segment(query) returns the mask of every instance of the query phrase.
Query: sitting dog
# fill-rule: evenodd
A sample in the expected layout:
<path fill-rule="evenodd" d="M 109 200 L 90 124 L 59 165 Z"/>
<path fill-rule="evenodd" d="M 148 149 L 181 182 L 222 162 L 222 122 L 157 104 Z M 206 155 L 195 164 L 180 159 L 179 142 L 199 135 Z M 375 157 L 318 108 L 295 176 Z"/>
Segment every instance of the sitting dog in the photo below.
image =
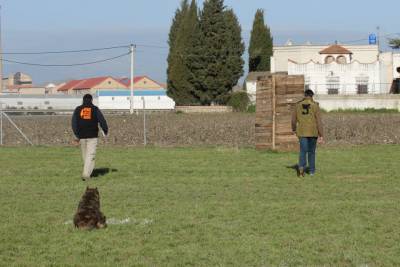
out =
<path fill-rule="evenodd" d="M 87 187 L 85 192 L 80 201 L 78 207 L 78 209 L 74 217 L 74 224 L 76 228 L 82 229 L 86 229 L 91 230 L 95 228 L 97 229 L 104 228 L 107 226 L 106 222 L 106 218 L 100 210 L 100 199 L 99 192 L 97 188 L 91 188 Z"/>

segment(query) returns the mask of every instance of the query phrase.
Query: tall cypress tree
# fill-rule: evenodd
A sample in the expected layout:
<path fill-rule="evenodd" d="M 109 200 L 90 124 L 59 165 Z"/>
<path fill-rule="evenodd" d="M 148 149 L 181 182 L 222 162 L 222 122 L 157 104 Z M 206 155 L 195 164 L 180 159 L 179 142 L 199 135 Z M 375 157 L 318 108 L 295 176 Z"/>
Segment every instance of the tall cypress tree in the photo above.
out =
<path fill-rule="evenodd" d="M 241 34 L 241 27 L 235 14 L 232 9 L 228 9 L 230 10 L 225 11 L 225 18 L 227 27 L 226 36 L 226 43 L 225 47 L 227 48 L 226 64 L 224 64 L 226 79 L 225 93 L 218 99 L 217 98 L 218 102 L 225 104 L 231 90 L 238 82 L 240 78 L 243 74 L 244 61 L 242 57 L 245 50 L 245 46 Z"/>
<path fill-rule="evenodd" d="M 180 8 L 176 9 L 175 16 L 172 22 L 169 34 L 169 38 L 168 42 L 169 46 L 169 52 L 167 60 L 168 65 L 167 72 L 167 83 L 168 95 L 176 101 L 178 100 L 179 90 L 175 85 L 176 81 L 179 79 L 178 75 L 179 71 L 177 69 L 178 64 L 177 60 L 177 56 L 179 53 L 179 49 L 177 41 L 180 29 L 182 25 L 183 20 L 189 9 L 188 0 L 182 0 Z"/>
<path fill-rule="evenodd" d="M 270 71 L 270 59 L 273 54 L 273 39 L 269 28 L 264 22 L 264 12 L 262 9 L 258 9 L 255 15 L 250 41 L 249 50 L 249 71 Z"/>
<path fill-rule="evenodd" d="M 189 105 L 196 104 L 198 101 L 193 93 L 193 85 L 190 78 L 190 62 L 188 62 L 188 58 L 192 52 L 194 44 L 195 37 L 199 27 L 198 12 L 196 1 L 192 0 L 189 7 L 186 2 L 183 2 L 181 10 L 186 10 L 180 14 L 180 22 L 176 29 L 177 30 L 171 30 L 171 33 L 176 32 L 174 36 L 173 48 L 169 55 L 168 87 L 169 95 L 174 98 L 175 102 L 179 105 Z M 171 29 L 173 29 L 174 25 L 172 25 Z"/>
<path fill-rule="evenodd" d="M 236 17 L 231 10 L 225 10 L 224 0 L 206 0 L 200 16 L 200 38 L 196 38 L 196 45 L 192 52 L 191 60 L 193 64 L 191 69 L 195 87 L 194 93 L 202 105 L 208 105 L 214 103 L 224 104 L 231 90 L 243 72 L 243 62 L 241 58 L 244 48 L 241 36 L 241 30 Z"/>

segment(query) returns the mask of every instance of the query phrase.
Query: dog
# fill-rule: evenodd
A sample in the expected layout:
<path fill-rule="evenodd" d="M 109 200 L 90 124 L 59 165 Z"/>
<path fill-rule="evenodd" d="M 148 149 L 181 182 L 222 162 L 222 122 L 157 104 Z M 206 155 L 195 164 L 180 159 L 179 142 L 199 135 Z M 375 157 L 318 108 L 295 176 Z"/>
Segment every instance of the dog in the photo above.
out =
<path fill-rule="evenodd" d="M 82 197 L 79 203 L 78 208 L 73 220 L 75 227 L 79 229 L 85 229 L 90 230 L 95 229 L 99 229 L 107 227 L 106 218 L 100 210 L 100 197 L 99 192 L 97 188 L 91 188 L 87 187 L 85 192 Z"/>

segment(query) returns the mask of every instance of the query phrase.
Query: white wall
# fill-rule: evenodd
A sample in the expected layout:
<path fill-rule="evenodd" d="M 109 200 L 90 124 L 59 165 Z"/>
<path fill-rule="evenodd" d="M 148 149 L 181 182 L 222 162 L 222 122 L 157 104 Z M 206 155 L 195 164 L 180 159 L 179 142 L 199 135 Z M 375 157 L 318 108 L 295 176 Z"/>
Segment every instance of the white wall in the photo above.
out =
<path fill-rule="evenodd" d="M 353 95 L 349 96 L 331 95 L 318 95 L 313 98 L 320 104 L 321 108 L 327 111 L 337 110 L 342 109 L 358 109 L 362 110 L 367 108 L 382 109 L 395 109 L 400 110 L 400 95 Z"/>
<path fill-rule="evenodd" d="M 82 104 L 82 97 L 68 97 L 62 96 L 56 97 L 52 97 L 20 95 L 0 95 L 0 101 L 3 105 L 3 109 L 15 109 L 13 108 L 21 109 L 22 107 L 25 109 L 39 109 L 43 110 L 48 109 L 52 109 L 73 110 L 77 106 Z"/>
<path fill-rule="evenodd" d="M 256 95 L 257 83 L 256 81 L 246 81 L 246 90 L 249 96 L 251 102 L 254 103 L 255 103 L 256 99 Z"/>
<path fill-rule="evenodd" d="M 143 97 L 145 101 L 145 110 L 171 110 L 175 108 L 175 103 L 172 99 L 167 96 L 134 96 L 134 101 L 133 103 L 134 109 L 143 109 Z M 130 96 L 99 96 L 98 100 L 99 108 L 102 109 L 117 109 L 126 110 L 130 109 Z"/>
<path fill-rule="evenodd" d="M 374 94 L 388 93 L 390 88 L 389 86 L 380 86 L 380 62 L 376 61 L 370 64 L 365 64 L 354 61 L 349 64 L 339 64 L 335 62 L 328 64 L 322 64 L 311 62 L 304 64 L 299 64 L 289 61 L 288 66 L 288 75 L 304 75 L 307 83 L 311 85 L 309 89 L 313 90 L 316 94 L 328 94 L 327 83 L 327 76 L 336 76 L 340 78 L 339 94 L 357 94 L 357 77 L 363 76 L 368 77 L 368 93 L 376 93 Z"/>
<path fill-rule="evenodd" d="M 273 49 L 273 57 L 271 60 L 271 70 L 274 70 L 274 72 L 288 72 L 288 60 L 292 60 L 301 63 L 306 63 L 311 60 L 322 63 L 321 60 L 321 55 L 318 53 L 331 45 L 295 45 L 291 46 L 275 46 Z M 341 45 L 345 48 L 349 50 L 353 53 L 352 59 L 364 63 L 371 63 L 376 61 L 378 57 L 379 53 L 378 46 L 374 45 Z"/>

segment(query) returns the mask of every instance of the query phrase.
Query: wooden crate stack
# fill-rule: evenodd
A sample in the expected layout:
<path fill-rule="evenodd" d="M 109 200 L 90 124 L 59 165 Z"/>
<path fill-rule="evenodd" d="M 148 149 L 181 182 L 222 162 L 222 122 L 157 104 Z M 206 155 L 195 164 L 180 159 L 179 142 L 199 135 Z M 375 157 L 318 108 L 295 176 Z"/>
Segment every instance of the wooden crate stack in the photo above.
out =
<path fill-rule="evenodd" d="M 256 148 L 280 151 L 296 151 L 298 148 L 298 138 L 292 133 L 291 126 L 291 120 L 292 112 L 296 103 L 304 98 L 304 76 L 277 74 L 270 74 L 260 78 L 257 83 L 256 112 L 256 124 L 255 128 L 256 142 Z"/>

